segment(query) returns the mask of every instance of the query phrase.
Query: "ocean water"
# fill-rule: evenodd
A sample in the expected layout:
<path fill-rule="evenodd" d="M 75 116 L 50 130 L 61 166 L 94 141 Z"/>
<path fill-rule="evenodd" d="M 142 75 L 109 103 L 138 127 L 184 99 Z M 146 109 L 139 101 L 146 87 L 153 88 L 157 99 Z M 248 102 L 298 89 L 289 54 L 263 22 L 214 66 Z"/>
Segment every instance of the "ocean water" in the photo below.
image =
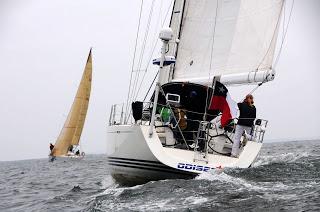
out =
<path fill-rule="evenodd" d="M 59 162 L 49 163 L 47 159 L 42 159 L 7 162 L 0 162 L 0 211 L 145 211 L 320 211 L 320 141 L 300 141 L 296 142 L 270 143 L 265 144 L 259 157 L 251 169 L 226 169 L 221 172 L 213 172 L 200 175 L 194 179 L 188 180 L 170 180 L 156 181 L 132 187 L 122 187 L 115 183 L 109 173 L 105 155 L 88 155 L 84 160 L 78 161 Z"/>

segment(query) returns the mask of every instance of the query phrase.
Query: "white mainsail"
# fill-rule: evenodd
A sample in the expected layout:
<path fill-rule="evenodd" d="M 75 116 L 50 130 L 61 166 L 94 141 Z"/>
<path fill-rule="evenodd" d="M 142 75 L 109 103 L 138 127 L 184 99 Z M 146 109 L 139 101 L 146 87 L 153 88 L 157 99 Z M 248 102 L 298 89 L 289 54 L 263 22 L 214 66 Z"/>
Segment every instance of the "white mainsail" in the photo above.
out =
<path fill-rule="evenodd" d="M 174 9 L 171 21 L 171 26 L 176 36 L 180 40 L 176 49 L 176 63 L 174 68 L 173 81 L 189 81 L 204 84 L 211 83 L 214 76 L 221 76 L 221 82 L 228 84 L 259 82 L 273 79 L 273 75 L 272 66 L 275 50 L 281 13 L 283 5 L 283 0 L 181 0 L 177 0 Z M 179 20 L 180 13 L 184 13 Z"/>
<path fill-rule="evenodd" d="M 69 113 L 67 118 L 62 129 L 53 149 L 52 154 L 53 156 L 57 156 L 66 155 L 71 144 L 72 145 L 78 145 L 83 128 L 88 107 L 91 89 L 92 71 L 92 62 L 91 49 L 90 51 L 82 77 L 80 84 L 78 88 L 77 93 Z"/>

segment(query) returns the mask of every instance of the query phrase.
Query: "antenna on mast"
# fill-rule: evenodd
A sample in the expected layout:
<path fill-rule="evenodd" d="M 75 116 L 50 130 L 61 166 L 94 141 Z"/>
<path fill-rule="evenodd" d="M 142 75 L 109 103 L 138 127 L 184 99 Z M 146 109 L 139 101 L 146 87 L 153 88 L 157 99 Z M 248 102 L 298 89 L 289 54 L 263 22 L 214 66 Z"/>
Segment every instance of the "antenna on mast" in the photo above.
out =
<path fill-rule="evenodd" d="M 153 134 L 153 132 L 155 117 L 157 105 L 159 93 L 161 85 L 161 81 L 163 69 L 164 66 L 175 62 L 174 58 L 170 57 L 170 59 L 171 63 L 169 62 L 168 64 L 166 63 L 166 59 L 167 59 L 165 55 L 166 53 L 166 48 L 169 42 L 173 37 L 173 32 L 171 28 L 164 28 L 160 31 L 159 36 L 160 40 L 161 38 L 162 44 L 161 53 L 161 57 L 158 64 L 157 61 L 156 63 L 157 59 L 153 61 L 157 64 L 159 65 L 159 72 L 158 81 L 156 85 L 156 87 L 153 105 L 152 113 L 149 131 L 149 136 L 151 137 Z"/>

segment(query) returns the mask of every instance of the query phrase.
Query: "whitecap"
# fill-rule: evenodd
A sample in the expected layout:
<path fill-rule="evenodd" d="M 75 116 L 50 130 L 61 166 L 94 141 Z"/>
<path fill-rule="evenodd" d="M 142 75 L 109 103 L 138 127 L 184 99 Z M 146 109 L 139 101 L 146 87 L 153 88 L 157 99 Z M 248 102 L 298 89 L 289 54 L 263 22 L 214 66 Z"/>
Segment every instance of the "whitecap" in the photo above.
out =
<path fill-rule="evenodd" d="M 115 184 L 109 188 L 108 188 L 102 193 L 105 194 L 109 194 L 114 196 L 118 196 L 124 192 L 124 191 L 129 190 L 133 190 L 141 188 L 144 185 L 138 185 L 131 187 L 119 187 L 119 185 L 117 184 Z"/>
<path fill-rule="evenodd" d="M 211 172 L 202 173 L 194 179 L 198 180 L 202 180 L 217 181 L 230 184 L 240 188 L 240 189 L 244 187 L 244 188 L 252 190 L 266 190 L 266 188 L 256 185 L 252 182 L 249 182 L 241 178 L 231 176 L 222 171 L 223 172 L 220 171 L 218 172 L 214 170 L 209 171 Z"/>
<path fill-rule="evenodd" d="M 204 203 L 208 201 L 208 198 L 202 197 L 191 196 L 186 198 L 185 199 L 183 203 L 183 204 L 192 205 L 198 205 Z"/>
<path fill-rule="evenodd" d="M 256 160 L 252 166 L 252 167 L 256 167 L 270 164 L 275 163 L 292 163 L 302 158 L 310 156 L 308 152 L 303 152 L 301 153 L 285 153 L 278 155 L 267 155 L 261 156 Z"/>
<path fill-rule="evenodd" d="M 111 175 L 109 175 L 105 177 L 101 182 L 101 189 L 106 189 L 116 184 L 113 179 Z"/>

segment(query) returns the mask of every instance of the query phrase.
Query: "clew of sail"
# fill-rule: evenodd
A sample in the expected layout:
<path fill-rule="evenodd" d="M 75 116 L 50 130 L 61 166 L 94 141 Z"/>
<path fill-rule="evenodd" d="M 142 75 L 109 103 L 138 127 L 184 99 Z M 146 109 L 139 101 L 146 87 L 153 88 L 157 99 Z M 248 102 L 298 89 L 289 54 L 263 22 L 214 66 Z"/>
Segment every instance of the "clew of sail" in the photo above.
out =
<path fill-rule="evenodd" d="M 89 54 L 83 74 L 76 95 L 69 113 L 62 129 L 58 138 L 57 139 L 54 147 L 52 153 L 53 156 L 57 156 L 66 155 L 71 144 L 72 145 L 78 145 L 83 128 L 87 112 L 89 101 L 91 89 L 92 71 L 92 60 L 91 49 Z"/>
<path fill-rule="evenodd" d="M 176 48 L 176 64 L 174 68 L 173 81 L 187 81 L 204 84 L 211 84 L 213 76 L 221 76 L 220 81 L 226 84 L 252 83 L 272 80 L 274 76 L 272 66 L 283 4 L 283 0 L 186 0 L 177 0 L 183 3 L 183 13 L 181 21 L 177 21 L 178 14 L 173 13 L 171 25 L 180 41 Z M 177 27 L 178 23 L 181 27 Z"/>

